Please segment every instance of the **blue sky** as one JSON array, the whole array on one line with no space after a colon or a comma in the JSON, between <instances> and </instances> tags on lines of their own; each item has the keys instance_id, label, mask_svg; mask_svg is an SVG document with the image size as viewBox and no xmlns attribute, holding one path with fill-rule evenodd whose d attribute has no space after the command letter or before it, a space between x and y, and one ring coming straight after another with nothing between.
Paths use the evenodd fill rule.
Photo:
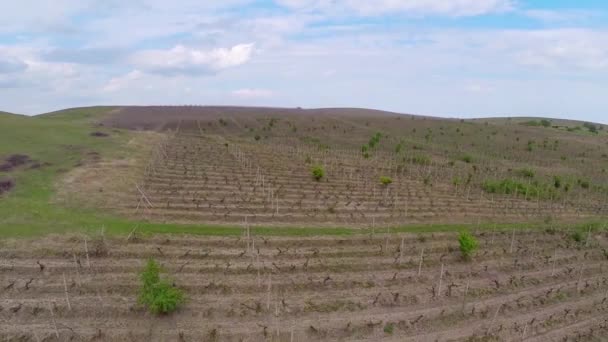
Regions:
<instances>
[{"instance_id":1,"label":"blue sky","mask_svg":"<svg viewBox=\"0 0 608 342\"><path fill-rule=\"evenodd\" d=\"M0 2L0 109L19 113L34 114L67 107L103 104L141 104L262 105L296 107L367 107L409 113L454 117L505 116L540 116L569 118L608 123L608 1L524 0L208 0L105 0L22 0Z\"/></svg>"}]
</instances>

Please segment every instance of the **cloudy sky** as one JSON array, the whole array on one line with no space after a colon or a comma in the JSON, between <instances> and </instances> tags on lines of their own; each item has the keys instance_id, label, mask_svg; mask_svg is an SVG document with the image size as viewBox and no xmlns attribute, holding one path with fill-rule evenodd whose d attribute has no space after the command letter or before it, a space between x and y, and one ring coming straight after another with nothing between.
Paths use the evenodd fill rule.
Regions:
<instances>
[{"instance_id":1,"label":"cloudy sky","mask_svg":"<svg viewBox=\"0 0 608 342\"><path fill-rule=\"evenodd\" d=\"M217 104L319 107L351 106L383 109L401 112L456 117L523 115L574 118L608 123L608 3L604 0L573 1L557 0L230 0L21 0L0 2L0 110L32 114L73 106L104 104Z\"/></svg>"}]
</instances>

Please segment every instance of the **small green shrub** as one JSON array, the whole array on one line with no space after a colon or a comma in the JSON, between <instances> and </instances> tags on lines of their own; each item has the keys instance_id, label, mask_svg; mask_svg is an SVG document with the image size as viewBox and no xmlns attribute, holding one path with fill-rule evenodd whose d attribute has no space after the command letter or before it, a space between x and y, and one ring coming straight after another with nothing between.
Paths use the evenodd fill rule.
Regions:
<instances>
[{"instance_id":1,"label":"small green shrub","mask_svg":"<svg viewBox=\"0 0 608 342\"><path fill-rule=\"evenodd\" d=\"M583 240L583 234L579 231L575 231L571 236L573 240L579 243L581 243Z\"/></svg>"},{"instance_id":2,"label":"small green shrub","mask_svg":"<svg viewBox=\"0 0 608 342\"><path fill-rule=\"evenodd\" d=\"M516 173L519 177L526 178L534 178L535 176L535 171L531 169L527 168L523 168L516 171Z\"/></svg>"},{"instance_id":3,"label":"small green shrub","mask_svg":"<svg viewBox=\"0 0 608 342\"><path fill-rule=\"evenodd\" d=\"M542 126L547 128L551 126L551 121L546 119L542 119L540 122L540 123Z\"/></svg>"},{"instance_id":4,"label":"small green shrub","mask_svg":"<svg viewBox=\"0 0 608 342\"><path fill-rule=\"evenodd\" d=\"M259 141L261 139L260 135L255 135L254 139L257 141Z\"/></svg>"},{"instance_id":5,"label":"small green shrub","mask_svg":"<svg viewBox=\"0 0 608 342\"><path fill-rule=\"evenodd\" d=\"M380 179L380 183L385 186L387 186L392 183L392 178L391 178L387 176L381 176Z\"/></svg>"},{"instance_id":6,"label":"small green shrub","mask_svg":"<svg viewBox=\"0 0 608 342\"><path fill-rule=\"evenodd\" d=\"M477 249L478 247L478 241L474 236L467 232L461 232L459 236L459 240L460 250L464 259L468 260Z\"/></svg>"},{"instance_id":7,"label":"small green shrub","mask_svg":"<svg viewBox=\"0 0 608 342\"><path fill-rule=\"evenodd\" d=\"M375 148L378 144L379 143L382 136L383 135L379 132L378 132L371 137L369 142L368 144L370 148Z\"/></svg>"},{"instance_id":8,"label":"small green shrub","mask_svg":"<svg viewBox=\"0 0 608 342\"><path fill-rule=\"evenodd\" d=\"M473 162L473 157L470 155L464 155L460 157L460 160L464 162L469 164Z\"/></svg>"},{"instance_id":9,"label":"small green shrub","mask_svg":"<svg viewBox=\"0 0 608 342\"><path fill-rule=\"evenodd\" d=\"M411 163L419 165L424 165L422 166L428 165L432 162L431 161L429 157L425 155L413 155L409 160Z\"/></svg>"},{"instance_id":10,"label":"small green shrub","mask_svg":"<svg viewBox=\"0 0 608 342\"><path fill-rule=\"evenodd\" d=\"M392 335L394 331L394 324L392 323L388 323L384 326L383 331L387 334Z\"/></svg>"},{"instance_id":11,"label":"small green shrub","mask_svg":"<svg viewBox=\"0 0 608 342\"><path fill-rule=\"evenodd\" d=\"M167 314L176 310L179 306L185 302L184 294L181 290L174 287L165 280L160 279L161 268L154 259L150 259L141 273L140 278L142 284L138 298L138 303L145 306L151 312L155 314Z\"/></svg>"},{"instance_id":12,"label":"small green shrub","mask_svg":"<svg viewBox=\"0 0 608 342\"><path fill-rule=\"evenodd\" d=\"M325 175L325 171L323 167L318 165L312 168L311 171L313 177L316 181L320 181L324 176Z\"/></svg>"}]
</instances>

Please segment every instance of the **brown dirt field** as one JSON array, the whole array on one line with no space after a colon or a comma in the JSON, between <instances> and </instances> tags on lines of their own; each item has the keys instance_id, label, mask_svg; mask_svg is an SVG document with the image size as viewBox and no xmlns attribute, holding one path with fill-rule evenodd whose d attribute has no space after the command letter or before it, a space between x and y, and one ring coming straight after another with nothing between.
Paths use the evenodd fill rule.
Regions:
<instances>
[{"instance_id":1,"label":"brown dirt field","mask_svg":"<svg viewBox=\"0 0 608 342\"><path fill-rule=\"evenodd\" d=\"M105 126L162 131L165 138L154 146L149 154L140 154L149 164L131 173L142 177L132 180L140 187L130 186L111 194L112 202L100 200L96 206L131 217L158 222L233 224L248 223L271 226L353 226L360 227L431 223L524 222L554 220L574 222L598 218L607 215L606 157L603 147L608 141L605 133L593 136L549 128L530 127L506 120L450 120L360 109L303 109L273 108L168 106L164 107L124 107L116 110L102 122ZM487 192L484 183L511 180L527 190ZM311 169L313 165L323 166L326 174L320 182L312 180ZM369 147L371 137L378 132L381 136L376 146ZM383 176L391 177L393 183L384 187L379 180ZM362 154L362 145L368 144L368 155Z\"/></svg>"},{"instance_id":2,"label":"brown dirt field","mask_svg":"<svg viewBox=\"0 0 608 342\"><path fill-rule=\"evenodd\" d=\"M2 240L0 254L0 339L10 341L96 341L418 341L599 341L608 334L608 279L606 275L608 238L605 232L592 232L581 242L575 242L567 231L477 232L480 248L471 262L463 261L458 250L457 233L414 235L364 235L352 237L267 238L259 236L244 235L237 238L205 238L190 236L132 236L130 240L97 236L55 236L31 240ZM166 317L154 317L137 305L138 273L149 257L158 260L176 285L187 293L188 302L176 312Z\"/></svg>"}]
</instances>

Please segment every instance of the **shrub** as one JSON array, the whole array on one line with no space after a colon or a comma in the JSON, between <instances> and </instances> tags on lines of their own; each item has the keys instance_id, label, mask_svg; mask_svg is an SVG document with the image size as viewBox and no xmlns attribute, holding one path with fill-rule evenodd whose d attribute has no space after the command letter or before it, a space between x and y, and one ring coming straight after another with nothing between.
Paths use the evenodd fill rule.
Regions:
<instances>
[{"instance_id":1,"label":"shrub","mask_svg":"<svg viewBox=\"0 0 608 342\"><path fill-rule=\"evenodd\" d=\"M526 199L537 198L554 198L556 194L554 189L552 187L541 184L536 181L529 184L525 184L511 179L498 180L487 180L483 183L482 187L487 193L506 194L504 195L514 194L526 196Z\"/></svg>"},{"instance_id":2,"label":"shrub","mask_svg":"<svg viewBox=\"0 0 608 342\"><path fill-rule=\"evenodd\" d=\"M394 324L392 323L388 323L384 326L383 331L387 334L393 334L394 330Z\"/></svg>"},{"instance_id":3,"label":"shrub","mask_svg":"<svg viewBox=\"0 0 608 342\"><path fill-rule=\"evenodd\" d=\"M551 121L546 119L542 119L540 122L540 124L544 127L550 127L551 125Z\"/></svg>"},{"instance_id":4,"label":"shrub","mask_svg":"<svg viewBox=\"0 0 608 342\"><path fill-rule=\"evenodd\" d=\"M460 160L466 163L470 163L469 164L473 162L473 157L470 155L464 155L460 157Z\"/></svg>"},{"instance_id":5,"label":"shrub","mask_svg":"<svg viewBox=\"0 0 608 342\"><path fill-rule=\"evenodd\" d=\"M555 188L558 189L561 187L562 183L561 177L558 176L554 176L553 179L553 183Z\"/></svg>"},{"instance_id":6,"label":"shrub","mask_svg":"<svg viewBox=\"0 0 608 342\"><path fill-rule=\"evenodd\" d=\"M430 158L428 156L424 155L414 155L416 156L412 156L409 161L414 164L423 165L429 165L431 162Z\"/></svg>"},{"instance_id":7,"label":"shrub","mask_svg":"<svg viewBox=\"0 0 608 342\"><path fill-rule=\"evenodd\" d=\"M391 178L387 176L381 176L380 179L380 183L385 186L387 186L392 183L392 178Z\"/></svg>"},{"instance_id":8,"label":"shrub","mask_svg":"<svg viewBox=\"0 0 608 342\"><path fill-rule=\"evenodd\" d=\"M368 144L370 148L375 148L378 143L379 143L382 136L383 135L379 132L375 133L370 139L369 143Z\"/></svg>"},{"instance_id":9,"label":"shrub","mask_svg":"<svg viewBox=\"0 0 608 342\"><path fill-rule=\"evenodd\" d=\"M581 232L577 231L572 234L572 239L577 242L579 243L583 241L583 234Z\"/></svg>"},{"instance_id":10,"label":"shrub","mask_svg":"<svg viewBox=\"0 0 608 342\"><path fill-rule=\"evenodd\" d=\"M323 167L318 165L316 166L314 166L311 170L313 177L316 181L320 181L324 176L325 175L325 171Z\"/></svg>"},{"instance_id":11,"label":"shrub","mask_svg":"<svg viewBox=\"0 0 608 342\"><path fill-rule=\"evenodd\" d=\"M142 284L138 298L138 303L145 306L151 312L155 314L167 314L176 310L179 306L185 302L185 298L182 291L174 287L167 281L160 278L161 267L157 264L155 260L150 259L141 273L140 278Z\"/></svg>"},{"instance_id":12,"label":"shrub","mask_svg":"<svg viewBox=\"0 0 608 342\"><path fill-rule=\"evenodd\" d=\"M259 141L261 139L260 135L255 135L254 139L257 141Z\"/></svg>"},{"instance_id":13,"label":"shrub","mask_svg":"<svg viewBox=\"0 0 608 342\"><path fill-rule=\"evenodd\" d=\"M523 178L534 178L535 176L535 171L531 169L525 168L523 169L517 170L516 173L519 176Z\"/></svg>"},{"instance_id":14,"label":"shrub","mask_svg":"<svg viewBox=\"0 0 608 342\"><path fill-rule=\"evenodd\" d=\"M464 259L468 260L477 249L478 247L478 241L474 236L467 232L461 232L459 236L459 240L460 250Z\"/></svg>"}]
</instances>

